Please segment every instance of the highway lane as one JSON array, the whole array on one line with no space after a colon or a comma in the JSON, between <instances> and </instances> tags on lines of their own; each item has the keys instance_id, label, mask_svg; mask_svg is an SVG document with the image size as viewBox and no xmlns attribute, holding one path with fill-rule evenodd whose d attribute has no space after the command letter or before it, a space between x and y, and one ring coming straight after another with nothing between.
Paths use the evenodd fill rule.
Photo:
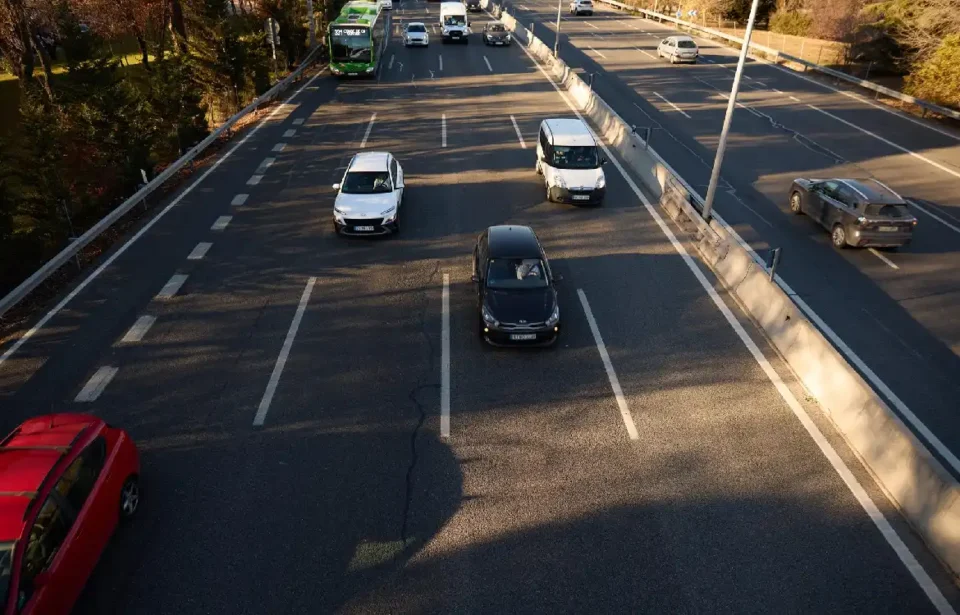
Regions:
<instances>
[{"instance_id":1,"label":"highway lane","mask_svg":"<svg viewBox=\"0 0 960 615\"><path fill-rule=\"evenodd\" d=\"M418 612L799 610L822 612L933 611L929 602L621 177L608 166L608 201L602 209L580 209L546 203L532 163L537 124L543 117L571 115L563 101L519 49L485 49L475 41L468 46L389 47L395 65L375 81L339 83L323 75L284 120L268 124L248 143L249 152L220 166L196 201L196 219L182 219L168 231L191 235L184 245L162 252L166 219L145 235L154 252L128 252L101 278L115 294L140 293L106 319L151 314L157 319L140 342L117 343L127 327L107 325L82 354L68 342L46 348L55 362L82 361L85 366L46 377L58 386L42 391L29 386L38 371L6 394L24 411L35 400L59 409L92 411L130 429L144 449L146 499L141 516L114 540L77 611L83 613L237 612ZM509 222L535 225L564 280L560 292L566 330L560 345L544 352L499 351L483 347L476 338L468 262L473 240L486 225ZM409 186L401 236L377 242L334 237L328 215L338 170L366 138L365 149L390 149L404 162ZM174 298L156 302L125 270L155 267L154 294L200 241L213 243ZM451 438L438 437L444 319L450 322ZM583 305L602 336L639 437L631 442ZM297 313L303 315L261 429L251 426ZM89 374L105 364L120 370L95 402L71 402ZM894 514L888 517L950 599L957 593ZM246 183L265 157L276 158L254 187ZM848 464L853 460L834 434L826 433ZM234 216L221 232L209 228L222 215ZM228 205L236 193L250 194L243 206ZM396 17L418 16L421 4ZM864 483L885 513L890 508Z\"/></svg>"},{"instance_id":2,"label":"highway lane","mask_svg":"<svg viewBox=\"0 0 960 615\"><path fill-rule=\"evenodd\" d=\"M717 209L758 252L781 246L785 254L778 272L794 291L900 400L892 403L903 415L911 411L940 441L922 436L956 472L960 447L960 427L955 420L956 400L960 394L955 374L960 372L960 320L954 307L960 299L957 250L960 235L949 226L918 211L921 222L913 245L899 251L834 251L825 233L810 220L787 213L785 193L793 177L877 176L909 195L939 193L938 201L950 204L960 192L960 180L909 156L890 156L881 142L841 123L825 123L806 103L831 110L846 106L860 124L879 131L876 125L859 122L862 115L891 126L884 138L899 141L952 168L957 147L954 140L896 115L873 108L762 63L750 62L734 122L724 166ZM596 17L566 18L562 21L564 59L579 70L598 73L594 88L629 122L654 128L651 145L698 190L705 195L732 77L720 64L735 62L733 51L702 40L705 64L675 67L655 58L657 42L669 31L656 24L604 10ZM549 19L548 4L530 2L520 21ZM552 44L552 23L537 22L536 31ZM949 225L953 219L949 207L931 209Z\"/></svg>"}]
</instances>

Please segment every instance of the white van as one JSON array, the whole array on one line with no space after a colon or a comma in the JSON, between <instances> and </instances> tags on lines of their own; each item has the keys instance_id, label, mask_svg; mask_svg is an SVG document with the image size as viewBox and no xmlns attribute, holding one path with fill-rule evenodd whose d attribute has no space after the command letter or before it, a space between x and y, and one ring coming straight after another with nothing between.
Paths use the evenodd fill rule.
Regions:
<instances>
[{"instance_id":1,"label":"white van","mask_svg":"<svg viewBox=\"0 0 960 615\"><path fill-rule=\"evenodd\" d=\"M440 6L440 25L442 29L443 44L449 41L462 41L468 44L468 30L469 24L467 15L466 6L461 2L442 2Z\"/></svg>"},{"instance_id":2,"label":"white van","mask_svg":"<svg viewBox=\"0 0 960 615\"><path fill-rule=\"evenodd\" d=\"M602 166L607 162L589 128L580 119L547 119L541 123L538 138L536 171L544 177L546 192L548 201L566 203L601 204L604 198L606 185Z\"/></svg>"}]
</instances>

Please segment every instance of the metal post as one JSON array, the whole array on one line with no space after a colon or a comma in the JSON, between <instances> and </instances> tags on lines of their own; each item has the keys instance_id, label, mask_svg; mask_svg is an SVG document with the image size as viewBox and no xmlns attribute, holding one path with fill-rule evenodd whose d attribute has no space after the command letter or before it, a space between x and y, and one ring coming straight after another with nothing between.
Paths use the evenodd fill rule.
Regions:
<instances>
[{"instance_id":1,"label":"metal post","mask_svg":"<svg viewBox=\"0 0 960 615\"><path fill-rule=\"evenodd\" d=\"M771 250L771 261L769 273L769 277L770 281L774 281L776 273L777 268L779 264L781 258L782 248L778 247Z\"/></svg>"},{"instance_id":2,"label":"metal post","mask_svg":"<svg viewBox=\"0 0 960 615\"><path fill-rule=\"evenodd\" d=\"M805 38L801 38L801 46L799 56L801 60L803 60L803 56L805 45ZM805 69L805 64L804 66L804 71Z\"/></svg>"},{"instance_id":3,"label":"metal post","mask_svg":"<svg viewBox=\"0 0 960 615\"><path fill-rule=\"evenodd\" d=\"M558 0L557 18L556 25L555 41L554 50L554 56L558 58L558 51L560 35L561 14L562 8L562 0Z\"/></svg>"},{"instance_id":4,"label":"metal post","mask_svg":"<svg viewBox=\"0 0 960 615\"><path fill-rule=\"evenodd\" d=\"M864 81L868 81L869 79L869 75L872 68L873 62L874 61L871 61L868 66L864 77Z\"/></svg>"},{"instance_id":5,"label":"metal post","mask_svg":"<svg viewBox=\"0 0 960 615\"><path fill-rule=\"evenodd\" d=\"M759 0L753 0L740 54L722 130L702 215L705 220L709 219L716 193L728 135L736 105L737 97L756 16Z\"/></svg>"},{"instance_id":6,"label":"metal post","mask_svg":"<svg viewBox=\"0 0 960 615\"><path fill-rule=\"evenodd\" d=\"M309 33L309 43L311 48L316 47L316 41L315 18L313 7L313 0L307 0L307 9Z\"/></svg>"},{"instance_id":7,"label":"metal post","mask_svg":"<svg viewBox=\"0 0 960 615\"><path fill-rule=\"evenodd\" d=\"M823 46L821 45L820 44L817 58L816 65L818 66L822 65L820 63L822 55L823 50Z\"/></svg>"},{"instance_id":8,"label":"metal post","mask_svg":"<svg viewBox=\"0 0 960 615\"><path fill-rule=\"evenodd\" d=\"M590 91L592 92L593 90L593 85L594 81L595 73L591 72L590 74L589 72L589 79L588 86Z\"/></svg>"}]
</instances>

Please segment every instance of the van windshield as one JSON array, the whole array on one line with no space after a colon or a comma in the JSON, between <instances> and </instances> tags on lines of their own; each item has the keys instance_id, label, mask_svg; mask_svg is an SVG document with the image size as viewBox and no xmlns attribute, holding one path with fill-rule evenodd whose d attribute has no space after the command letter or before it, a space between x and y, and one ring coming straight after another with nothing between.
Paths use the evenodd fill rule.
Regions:
<instances>
[{"instance_id":1,"label":"van windshield","mask_svg":"<svg viewBox=\"0 0 960 615\"><path fill-rule=\"evenodd\" d=\"M591 169L599 167L599 158L596 146L554 146L553 158L551 166L561 169Z\"/></svg>"},{"instance_id":2,"label":"van windshield","mask_svg":"<svg viewBox=\"0 0 960 615\"><path fill-rule=\"evenodd\" d=\"M465 17L461 15L449 15L444 20L444 25L449 26L461 26L465 25Z\"/></svg>"}]
</instances>

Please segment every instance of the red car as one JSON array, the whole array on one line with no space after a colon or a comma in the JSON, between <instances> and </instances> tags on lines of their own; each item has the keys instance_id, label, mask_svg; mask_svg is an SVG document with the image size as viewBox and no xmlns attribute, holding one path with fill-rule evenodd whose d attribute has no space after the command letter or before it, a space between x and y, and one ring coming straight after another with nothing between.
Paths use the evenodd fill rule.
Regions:
<instances>
[{"instance_id":1,"label":"red car","mask_svg":"<svg viewBox=\"0 0 960 615\"><path fill-rule=\"evenodd\" d=\"M0 597L5 615L65 615L70 612L119 521L135 515L140 501L139 478L139 453L126 431L111 427L99 418L80 414L56 414L33 418L23 423L0 443Z\"/></svg>"}]
</instances>

